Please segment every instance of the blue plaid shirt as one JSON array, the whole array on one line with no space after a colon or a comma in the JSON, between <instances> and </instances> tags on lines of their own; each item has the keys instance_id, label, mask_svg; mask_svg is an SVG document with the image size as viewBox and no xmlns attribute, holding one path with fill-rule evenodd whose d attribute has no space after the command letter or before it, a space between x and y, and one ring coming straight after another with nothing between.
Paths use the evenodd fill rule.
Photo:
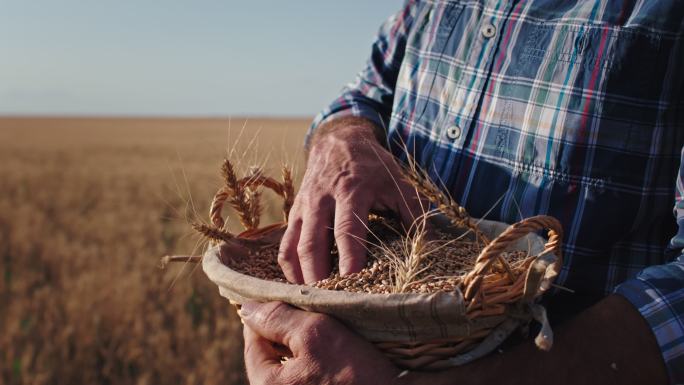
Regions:
<instances>
[{"instance_id":1,"label":"blue plaid shirt","mask_svg":"<svg viewBox=\"0 0 684 385\"><path fill-rule=\"evenodd\" d=\"M673 382L684 382L684 191L684 167L680 167L684 135L684 0L616 0L594 1L529 0L411 1L381 27L366 68L316 120L312 130L324 121L350 115L368 118L387 130L388 146L399 159L405 156L398 142L404 142L434 179L443 181L451 194L475 217L484 216L494 206L487 218L511 223L540 213L557 217L565 226L565 262L557 283L573 290L574 294L557 291L548 299L552 314L575 313L614 291L626 297L648 321L659 344Z\"/></svg>"}]
</instances>

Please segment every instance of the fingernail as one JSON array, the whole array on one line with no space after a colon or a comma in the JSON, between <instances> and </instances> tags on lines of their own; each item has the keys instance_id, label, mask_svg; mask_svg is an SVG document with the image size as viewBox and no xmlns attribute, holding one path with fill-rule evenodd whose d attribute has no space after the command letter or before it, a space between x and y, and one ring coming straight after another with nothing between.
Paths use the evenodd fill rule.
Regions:
<instances>
[{"instance_id":1,"label":"fingernail","mask_svg":"<svg viewBox=\"0 0 684 385\"><path fill-rule=\"evenodd\" d=\"M244 318L248 317L253 313L255 312L259 304L255 302L252 302L248 301L244 303L243 303L241 307L239 312L241 317Z\"/></svg>"}]
</instances>

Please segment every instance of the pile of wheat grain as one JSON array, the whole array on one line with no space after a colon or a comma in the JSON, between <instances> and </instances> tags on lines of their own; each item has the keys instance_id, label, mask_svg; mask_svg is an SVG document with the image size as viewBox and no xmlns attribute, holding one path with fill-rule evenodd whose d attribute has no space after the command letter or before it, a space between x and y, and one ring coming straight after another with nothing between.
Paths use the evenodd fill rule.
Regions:
<instances>
[{"instance_id":1,"label":"pile of wheat grain","mask_svg":"<svg viewBox=\"0 0 684 385\"><path fill-rule=\"evenodd\" d=\"M460 284L463 276L474 267L474 262L482 247L471 240L454 240L453 234L444 231L434 230L414 277L408 279L406 271L397 265L397 261L411 255L407 247L407 238L401 235L401 228L395 221L372 216L369 222L370 237L367 243L368 255L366 267L359 272L340 277L337 265L337 249L333 245L332 254L334 268L329 278L313 283L314 287L330 290L340 290L352 292L380 294L395 293L428 293L440 291L453 291ZM279 282L287 282L277 262L278 246L274 245L248 255L229 258L226 263L234 270L257 278ZM506 257L511 264L519 263L528 255L525 251L511 252Z\"/></svg>"}]
</instances>

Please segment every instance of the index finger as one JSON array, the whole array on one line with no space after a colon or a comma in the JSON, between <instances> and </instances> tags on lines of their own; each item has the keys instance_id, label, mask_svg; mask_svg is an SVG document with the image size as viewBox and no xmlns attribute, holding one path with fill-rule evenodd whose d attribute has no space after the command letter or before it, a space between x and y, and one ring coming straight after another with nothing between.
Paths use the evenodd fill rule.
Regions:
<instances>
[{"instance_id":1,"label":"index finger","mask_svg":"<svg viewBox=\"0 0 684 385\"><path fill-rule=\"evenodd\" d=\"M282 367L280 360L281 355L273 346L271 342L257 334L249 325L245 324L243 330L243 334L245 342L244 354L246 370L251 383L256 384L265 384L269 383L269 379L273 377L275 371Z\"/></svg>"},{"instance_id":2,"label":"index finger","mask_svg":"<svg viewBox=\"0 0 684 385\"><path fill-rule=\"evenodd\" d=\"M334 226L334 235L339 254L339 267L341 276L357 272L361 270L365 267L367 259L367 250L366 241L368 233L367 223L370 206L364 199L360 199L356 197L349 197L351 198L338 201L335 209Z\"/></svg>"},{"instance_id":3,"label":"index finger","mask_svg":"<svg viewBox=\"0 0 684 385\"><path fill-rule=\"evenodd\" d=\"M321 280L329 276L331 269L331 257L330 253L332 241L332 235L330 230L330 225L333 221L333 208L334 202L330 197L325 197L313 202L309 202L309 206L304 209L303 222L297 247L297 252L302 274L305 283L310 283Z\"/></svg>"},{"instance_id":4,"label":"index finger","mask_svg":"<svg viewBox=\"0 0 684 385\"><path fill-rule=\"evenodd\" d=\"M304 279L301 271L301 267L298 259L297 250L297 245L299 241L302 225L302 220L299 216L297 205L291 211L289 222L280 244L278 255L278 263L289 282L300 284L304 283Z\"/></svg>"}]
</instances>

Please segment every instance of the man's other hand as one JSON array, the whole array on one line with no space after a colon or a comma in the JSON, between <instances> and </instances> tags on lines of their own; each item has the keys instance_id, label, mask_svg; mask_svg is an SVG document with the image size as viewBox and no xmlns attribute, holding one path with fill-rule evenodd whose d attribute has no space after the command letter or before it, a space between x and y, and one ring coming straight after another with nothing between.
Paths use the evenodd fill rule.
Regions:
<instances>
[{"instance_id":1,"label":"man's other hand","mask_svg":"<svg viewBox=\"0 0 684 385\"><path fill-rule=\"evenodd\" d=\"M248 377L251 385L295 385L299 384L342 385L346 384L365 385L393 384L401 371L370 344L333 319L320 314L301 311L282 303L272 302L267 304L247 303L243 304L241 314L245 323L244 331L245 345L245 360ZM289 356L287 360L281 362L282 356Z\"/></svg>"}]
</instances>

